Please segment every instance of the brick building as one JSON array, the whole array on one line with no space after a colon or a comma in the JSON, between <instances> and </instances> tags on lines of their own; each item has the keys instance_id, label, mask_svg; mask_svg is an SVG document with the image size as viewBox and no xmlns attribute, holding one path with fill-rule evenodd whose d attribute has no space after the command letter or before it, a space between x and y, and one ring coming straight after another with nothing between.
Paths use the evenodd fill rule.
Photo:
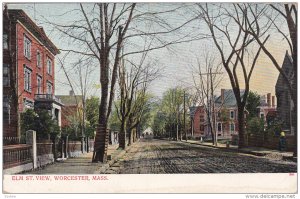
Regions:
<instances>
[{"instance_id":1,"label":"brick building","mask_svg":"<svg viewBox=\"0 0 300 199\"><path fill-rule=\"evenodd\" d=\"M276 114L275 96L272 96L271 93L266 94L268 95L264 95L260 96L260 106L258 108L258 117L262 118L264 120L265 124L266 127L267 125L267 118L269 114Z\"/></svg>"},{"instance_id":2,"label":"brick building","mask_svg":"<svg viewBox=\"0 0 300 199\"><path fill-rule=\"evenodd\" d=\"M205 124L204 123L206 118L206 114L204 106L193 106L195 107L190 107L190 111L191 125L191 136L197 139L204 135L204 128Z\"/></svg>"},{"instance_id":3,"label":"brick building","mask_svg":"<svg viewBox=\"0 0 300 199\"><path fill-rule=\"evenodd\" d=\"M3 129L4 127L3 136L16 137L20 137L20 132L18 122L20 113L29 108L42 109L47 109L52 115L57 120L60 126L61 109L62 103L54 96L55 84L55 68L54 61L55 57L59 52L58 48L55 46L47 36L42 27L37 26L23 10L7 9L6 6L3 15Z\"/></svg>"},{"instance_id":4,"label":"brick building","mask_svg":"<svg viewBox=\"0 0 300 199\"><path fill-rule=\"evenodd\" d=\"M62 123L62 127L66 127L70 125L70 120L72 120L72 118L77 119L77 121L81 121L80 114L79 115L80 110L82 112L83 107L82 100L82 95L75 95L73 91L71 91L70 90L69 95L57 95L57 97L59 97L64 105L64 106L62 109L62 118L61 116Z\"/></svg>"},{"instance_id":5,"label":"brick building","mask_svg":"<svg viewBox=\"0 0 300 199\"><path fill-rule=\"evenodd\" d=\"M215 105L217 132L219 138L231 138L231 135L238 133L237 107L235 97L233 91L230 89L221 89L221 95L214 100ZM197 107L192 107L190 108L192 124L192 133L193 137L197 138L201 136L202 137L209 139L211 138L211 132L210 130L206 111L204 106L199 106ZM241 95L245 92L242 90Z\"/></svg>"},{"instance_id":6,"label":"brick building","mask_svg":"<svg viewBox=\"0 0 300 199\"><path fill-rule=\"evenodd\" d=\"M238 111L234 94L231 89L221 89L221 95L215 98L216 121L218 138L231 138L231 136L238 133L238 121L237 117L238 115ZM196 107L191 107L190 111L192 123L192 133L193 137L197 138L202 137L210 139L211 138L211 134L207 117L207 114L204 106L200 106ZM267 115L271 112L273 113L276 109L275 102L275 96L271 96L271 92L266 95L261 96L260 106L258 108L258 117L263 118L266 124ZM243 95L244 91L243 89L240 94ZM245 115L247 112L245 110Z\"/></svg>"}]
</instances>

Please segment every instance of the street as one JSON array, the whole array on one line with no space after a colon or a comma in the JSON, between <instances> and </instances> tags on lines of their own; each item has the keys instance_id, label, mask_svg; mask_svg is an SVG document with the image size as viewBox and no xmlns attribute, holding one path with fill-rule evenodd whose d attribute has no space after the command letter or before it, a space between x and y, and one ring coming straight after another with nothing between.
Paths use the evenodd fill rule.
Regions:
<instances>
[{"instance_id":1,"label":"street","mask_svg":"<svg viewBox=\"0 0 300 199\"><path fill-rule=\"evenodd\" d=\"M161 140L149 138L144 138L132 146L123 158L114 163L105 173L108 174L156 174L179 173L288 173L297 172L297 163L290 161L279 160L273 157L260 157L252 155L238 153L233 151L229 151L208 147L180 142L165 140Z\"/></svg>"}]
</instances>

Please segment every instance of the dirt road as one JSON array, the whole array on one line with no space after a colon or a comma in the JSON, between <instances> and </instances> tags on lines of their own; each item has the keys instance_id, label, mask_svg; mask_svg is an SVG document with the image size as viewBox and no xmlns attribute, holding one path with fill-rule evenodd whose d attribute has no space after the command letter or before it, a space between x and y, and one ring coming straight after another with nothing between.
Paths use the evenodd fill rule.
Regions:
<instances>
[{"instance_id":1,"label":"dirt road","mask_svg":"<svg viewBox=\"0 0 300 199\"><path fill-rule=\"evenodd\" d=\"M284 173L297 172L297 165L295 162L272 159L272 158L261 157L229 151L185 143L173 141L150 139L141 139L140 142L131 147L127 154L106 171L107 174L119 173L124 174L155 174L178 173Z\"/></svg>"}]
</instances>

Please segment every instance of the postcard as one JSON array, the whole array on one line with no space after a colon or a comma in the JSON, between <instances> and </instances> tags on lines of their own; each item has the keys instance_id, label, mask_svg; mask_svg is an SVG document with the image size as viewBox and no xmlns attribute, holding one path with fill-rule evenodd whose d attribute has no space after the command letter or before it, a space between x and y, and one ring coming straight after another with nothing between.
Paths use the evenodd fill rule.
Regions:
<instances>
[{"instance_id":1,"label":"postcard","mask_svg":"<svg viewBox=\"0 0 300 199\"><path fill-rule=\"evenodd\" d=\"M215 2L73 2L3 2L2 10L3 122L2 144L3 148L2 193L6 198L14 197L18 194L60 194L149 193L243 194L247 198L294 198L298 192L297 157L297 32L298 4L289 2L278 3L240 2L219 3Z\"/></svg>"}]
</instances>

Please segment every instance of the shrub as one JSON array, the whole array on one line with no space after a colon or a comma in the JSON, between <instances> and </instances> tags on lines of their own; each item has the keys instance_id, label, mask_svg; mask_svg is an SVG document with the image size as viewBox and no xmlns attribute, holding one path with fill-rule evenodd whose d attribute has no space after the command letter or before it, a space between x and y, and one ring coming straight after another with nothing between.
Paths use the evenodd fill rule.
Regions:
<instances>
[{"instance_id":1,"label":"shrub","mask_svg":"<svg viewBox=\"0 0 300 199\"><path fill-rule=\"evenodd\" d=\"M41 140L42 139L48 139L48 137L55 138L59 133L60 135L60 129L58 125L56 120L53 119L47 110L43 110L35 111L32 109L28 109L23 113L21 113L21 127L22 135L24 136L27 130L35 130L37 133L37 139Z\"/></svg>"},{"instance_id":2,"label":"shrub","mask_svg":"<svg viewBox=\"0 0 300 199\"><path fill-rule=\"evenodd\" d=\"M275 121L270 122L267 127L267 134L274 137L275 136L279 136L281 131L282 131L282 123L284 122L277 120L273 120Z\"/></svg>"},{"instance_id":3,"label":"shrub","mask_svg":"<svg viewBox=\"0 0 300 199\"><path fill-rule=\"evenodd\" d=\"M247 129L248 133L252 133L254 134L259 133L263 133L264 131L264 123L263 119L256 117L252 117L254 118L250 118L247 122Z\"/></svg>"}]
</instances>

